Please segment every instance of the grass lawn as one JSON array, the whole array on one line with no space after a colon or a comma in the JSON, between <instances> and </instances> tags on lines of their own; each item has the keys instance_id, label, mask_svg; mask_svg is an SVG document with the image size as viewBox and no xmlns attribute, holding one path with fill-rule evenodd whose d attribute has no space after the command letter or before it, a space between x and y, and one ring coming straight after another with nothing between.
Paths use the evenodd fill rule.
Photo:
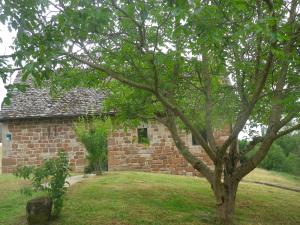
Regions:
<instances>
[{"instance_id":1,"label":"grass lawn","mask_svg":"<svg viewBox=\"0 0 300 225\"><path fill-rule=\"evenodd\" d=\"M215 202L208 183L203 179L188 177L146 173L130 172L114 172L103 176L90 178L69 188L66 196L65 205L60 219L51 224L56 225L127 225L131 224L138 225L145 224L154 225L181 224L179 225L213 224L215 216ZM248 225L261 224L271 225L300 224L300 193L249 183L240 183L237 199L236 224ZM26 199L17 192L18 181L10 176L0 176L0 224L9 225L24 224L24 208ZM281 175L272 174L283 178L288 179L290 183L281 184L286 186L291 184L300 186L300 181L291 179ZM266 171L258 170L256 175L251 174L253 179Z\"/></svg>"},{"instance_id":2,"label":"grass lawn","mask_svg":"<svg viewBox=\"0 0 300 225\"><path fill-rule=\"evenodd\" d=\"M20 218L20 216L25 215L25 208L26 202L32 197L25 196L20 193L20 187L27 184L23 181L23 180L15 178L14 176L10 175L1 175L0 173L0 225L4 225L15 224Z\"/></svg>"}]
</instances>

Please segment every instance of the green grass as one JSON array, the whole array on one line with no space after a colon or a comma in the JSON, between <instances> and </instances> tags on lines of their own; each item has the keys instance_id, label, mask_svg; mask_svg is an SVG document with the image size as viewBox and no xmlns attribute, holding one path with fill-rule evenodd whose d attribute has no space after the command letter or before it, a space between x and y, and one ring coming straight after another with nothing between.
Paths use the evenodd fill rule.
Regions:
<instances>
[{"instance_id":1,"label":"green grass","mask_svg":"<svg viewBox=\"0 0 300 225\"><path fill-rule=\"evenodd\" d=\"M64 208L60 219L52 223L54 225L96 225L100 224L109 225L165 225L169 224L192 225L196 225L213 224L215 219L215 204L213 196L208 183L203 179L188 177L146 173L130 172L114 172L103 176L90 178L69 188L66 196ZM300 224L300 193L249 183L241 183L239 189L237 199L236 224L243 225L262 224L271 225L288 224L292 225ZM15 224L24 224L24 208L26 199L20 197L16 190L3 191L7 185L3 180L8 179L14 188L17 184L18 180L5 176L0 176L0 216L0 224L6 225ZM265 171L257 170L257 176ZM2 194L4 194L6 201L2 201ZM10 193L8 197L6 193Z\"/></svg>"},{"instance_id":2,"label":"green grass","mask_svg":"<svg viewBox=\"0 0 300 225\"><path fill-rule=\"evenodd\" d=\"M30 198L30 197L21 194L20 191L20 187L26 185L26 183L22 180L18 179L11 175L1 175L0 173L0 224L3 225L15 224L19 221L19 217L24 214L24 210L26 203Z\"/></svg>"}]
</instances>

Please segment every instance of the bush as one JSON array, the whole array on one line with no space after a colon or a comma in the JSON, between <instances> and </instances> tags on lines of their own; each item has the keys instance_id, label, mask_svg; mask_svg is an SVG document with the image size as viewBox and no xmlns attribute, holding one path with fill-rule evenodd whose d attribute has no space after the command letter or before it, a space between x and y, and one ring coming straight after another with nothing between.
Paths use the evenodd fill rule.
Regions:
<instances>
[{"instance_id":1,"label":"bush","mask_svg":"<svg viewBox=\"0 0 300 225\"><path fill-rule=\"evenodd\" d=\"M273 144L270 149L263 161L260 163L259 167L269 170L282 171L283 169L283 165L285 161L286 158L284 153L281 147L275 144ZM244 160L245 161L249 160L257 151L259 147L260 146L256 146L253 150L249 152L245 155Z\"/></svg>"},{"instance_id":2,"label":"bush","mask_svg":"<svg viewBox=\"0 0 300 225\"><path fill-rule=\"evenodd\" d=\"M102 171L107 169L107 155L108 149L107 142L108 134L112 127L110 119L94 118L81 118L75 122L75 130L78 137L85 147L87 151L87 158L89 162L88 168L87 166L84 172L91 172L102 173Z\"/></svg>"},{"instance_id":3,"label":"bush","mask_svg":"<svg viewBox=\"0 0 300 225\"><path fill-rule=\"evenodd\" d=\"M84 174L89 174L95 171L94 170L90 165L88 165L84 167Z\"/></svg>"},{"instance_id":4,"label":"bush","mask_svg":"<svg viewBox=\"0 0 300 225\"><path fill-rule=\"evenodd\" d=\"M273 144L270 149L267 155L263 161L261 162L260 166L268 170L282 171L283 169L283 165L285 161L285 155L281 147L275 144Z\"/></svg>"},{"instance_id":5,"label":"bush","mask_svg":"<svg viewBox=\"0 0 300 225\"><path fill-rule=\"evenodd\" d=\"M18 167L14 174L15 176L23 178L27 180L30 180L32 184L30 188L23 188L22 191L25 194L31 195L34 190L34 192L41 191L45 191L50 199L52 200L53 204L53 216L56 217L60 214L63 204L63 197L66 190L65 186L66 182L66 178L70 175L69 172L70 171L69 166L67 155L64 151L58 151L58 158L46 160L41 166L37 167L30 166L26 166Z\"/></svg>"},{"instance_id":6,"label":"bush","mask_svg":"<svg viewBox=\"0 0 300 225\"><path fill-rule=\"evenodd\" d=\"M264 159L259 166L260 167L268 170L272 170L289 173L295 175L300 175L300 158L299 145L296 143L300 143L299 138L299 134L294 134L296 135L286 136L277 140L271 147L267 155ZM257 146L251 151L245 155L243 154L245 150L245 146L249 143L245 140L239 140L239 148L242 155L243 155L241 159L240 160L242 164L255 154L259 146Z\"/></svg>"},{"instance_id":7,"label":"bush","mask_svg":"<svg viewBox=\"0 0 300 225\"><path fill-rule=\"evenodd\" d=\"M294 134L292 135L287 135L282 137L275 141L275 143L281 147L284 151L286 156L289 156L290 153L292 153L297 156L300 157L300 135L298 134Z\"/></svg>"},{"instance_id":8,"label":"bush","mask_svg":"<svg viewBox=\"0 0 300 225\"><path fill-rule=\"evenodd\" d=\"M288 157L286 158L284 163L283 166L283 171L289 173L299 176L300 176L300 157L296 155L297 154L290 153Z\"/></svg>"}]
</instances>

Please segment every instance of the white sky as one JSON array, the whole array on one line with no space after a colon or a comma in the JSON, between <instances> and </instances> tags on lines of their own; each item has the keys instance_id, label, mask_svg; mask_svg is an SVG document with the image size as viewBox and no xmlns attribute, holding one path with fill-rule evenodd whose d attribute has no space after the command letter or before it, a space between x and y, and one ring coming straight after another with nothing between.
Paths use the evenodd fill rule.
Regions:
<instances>
[{"instance_id":1,"label":"white sky","mask_svg":"<svg viewBox=\"0 0 300 225\"><path fill-rule=\"evenodd\" d=\"M2 40L2 44L0 41L0 55L9 54L13 53L10 47L12 44L15 36L15 32L9 32L5 25L4 27L0 22L0 37ZM2 79L0 79L0 103L2 103L3 99L4 98L6 94L6 90L3 83ZM12 83L13 79L8 79L8 83Z\"/></svg>"}]
</instances>

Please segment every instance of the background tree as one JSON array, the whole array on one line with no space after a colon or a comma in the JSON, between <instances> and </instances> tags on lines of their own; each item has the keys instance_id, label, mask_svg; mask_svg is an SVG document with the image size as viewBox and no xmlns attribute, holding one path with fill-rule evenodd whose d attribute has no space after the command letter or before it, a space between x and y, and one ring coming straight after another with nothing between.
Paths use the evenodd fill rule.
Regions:
<instances>
[{"instance_id":1,"label":"background tree","mask_svg":"<svg viewBox=\"0 0 300 225\"><path fill-rule=\"evenodd\" d=\"M15 66L22 69L24 79L30 75L34 77L38 84L45 79L51 81L53 90L67 89L77 85L98 87L112 79L109 85L111 97L107 105L117 110L120 119L156 119L168 127L179 151L194 168L202 173L211 185L216 201L219 220L224 224L232 224L236 194L239 182L261 162L276 139L300 128L299 119L299 31L299 4L297 0L284 1L280 0L259 0L253 1L231 0L226 1L214 0L193 1L175 0L162 1L146 0L117 1L113 0L37 0L33 1L21 0L1 0L1 20L18 32L14 45ZM254 136L245 148L245 152L251 151L259 144L258 150L245 162L239 165L238 160L242 157L236 149L236 139L247 123L262 124L268 128L262 136ZM178 134L178 126L192 133L195 139L203 148L214 164L214 171L191 153ZM227 125L231 123L231 131L224 143L220 144L214 139L214 131ZM207 141L200 132L204 127L206 131Z\"/></svg>"}]
</instances>

